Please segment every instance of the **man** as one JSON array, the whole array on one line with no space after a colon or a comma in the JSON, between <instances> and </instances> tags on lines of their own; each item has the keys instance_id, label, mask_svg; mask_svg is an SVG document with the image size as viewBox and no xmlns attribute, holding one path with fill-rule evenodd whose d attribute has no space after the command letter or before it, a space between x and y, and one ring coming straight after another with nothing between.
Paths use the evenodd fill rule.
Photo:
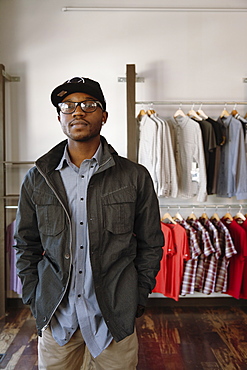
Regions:
<instances>
[{"instance_id":1,"label":"man","mask_svg":"<svg viewBox=\"0 0 247 370\"><path fill-rule=\"evenodd\" d=\"M23 300L25 304L30 304L37 326L39 336L38 351L39 369L80 369L86 349L90 352L90 364L86 369L129 370L135 369L137 364L138 344L135 329L135 318L141 315L147 302L148 294L152 291L162 255L163 235L160 229L160 219L157 199L153 189L152 180L145 168L119 156L100 134L102 125L107 121L106 103L100 85L89 78L73 78L54 89L51 95L51 101L57 109L59 122L67 138L36 161L36 166L27 173L22 185L16 222L17 266L23 285Z\"/></svg>"}]
</instances>

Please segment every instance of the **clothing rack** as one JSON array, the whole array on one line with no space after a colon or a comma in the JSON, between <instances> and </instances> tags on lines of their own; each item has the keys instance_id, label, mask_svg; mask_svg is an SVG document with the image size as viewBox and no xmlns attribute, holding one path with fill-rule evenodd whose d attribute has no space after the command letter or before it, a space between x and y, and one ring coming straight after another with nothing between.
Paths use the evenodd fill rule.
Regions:
<instances>
[{"instance_id":1,"label":"clothing rack","mask_svg":"<svg viewBox=\"0 0 247 370\"><path fill-rule=\"evenodd\" d=\"M19 82L20 80L19 76L14 77L9 75L5 70L5 66L2 64L0 64L0 316L5 315L6 305L6 264L5 246L6 224L6 208L11 206L6 206L6 199L11 197L6 196L6 165L10 164L16 164L19 162L12 162L6 161L6 133L5 110L5 86L6 82L12 83L13 82Z\"/></svg>"},{"instance_id":2,"label":"clothing rack","mask_svg":"<svg viewBox=\"0 0 247 370\"><path fill-rule=\"evenodd\" d=\"M136 105L164 105L162 106L174 105L178 106L185 105L208 105L215 106L219 105L223 106L232 105L239 106L237 105L247 106L247 101L222 101L186 100L146 101L136 101L136 71L135 64L126 64L126 73L127 111L127 156L131 161L137 162L137 141L136 114Z\"/></svg>"},{"instance_id":3,"label":"clothing rack","mask_svg":"<svg viewBox=\"0 0 247 370\"><path fill-rule=\"evenodd\" d=\"M182 105L188 105L193 106L197 105L214 106L223 106L223 108L227 106L236 106L238 105L247 106L247 101L218 101L186 100L177 100L155 101L136 101L136 82L139 82L136 78L135 64L126 65L126 79L127 87L126 85L127 111L127 156L131 161L137 162L138 156L138 140L136 114L136 105L161 106L177 106L181 108ZM163 199L160 205L160 210L169 212L169 209L175 209L179 211L179 209L193 211L197 209L204 209L204 213L209 209L217 211L218 210L228 209L228 212L233 209L240 211L247 208L247 203L229 203L229 201L223 204L216 204L217 200L213 200L213 203L204 204L190 204L181 202L181 204L175 204L171 202L171 204L163 204L164 200ZM165 298L162 294L154 293L150 295L152 297ZM231 298L232 297L225 295L216 293L212 296L221 298L224 296ZM195 298L201 297L205 297L205 295L199 293Z\"/></svg>"}]
</instances>

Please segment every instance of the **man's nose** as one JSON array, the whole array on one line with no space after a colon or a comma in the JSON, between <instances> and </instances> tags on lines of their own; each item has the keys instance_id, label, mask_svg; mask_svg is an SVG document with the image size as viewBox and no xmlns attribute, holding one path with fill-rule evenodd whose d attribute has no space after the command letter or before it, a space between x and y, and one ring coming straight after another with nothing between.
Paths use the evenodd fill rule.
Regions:
<instances>
[{"instance_id":1,"label":"man's nose","mask_svg":"<svg viewBox=\"0 0 247 370\"><path fill-rule=\"evenodd\" d=\"M82 109L79 103L76 107L75 112L74 110L73 115L79 115L77 114L84 115L85 115L85 113Z\"/></svg>"}]
</instances>

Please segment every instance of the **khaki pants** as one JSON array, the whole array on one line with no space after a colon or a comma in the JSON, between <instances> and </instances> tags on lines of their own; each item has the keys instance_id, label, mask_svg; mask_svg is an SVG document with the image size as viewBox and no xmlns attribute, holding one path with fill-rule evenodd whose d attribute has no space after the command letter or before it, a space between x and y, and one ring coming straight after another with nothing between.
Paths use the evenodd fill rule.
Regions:
<instances>
[{"instance_id":1,"label":"khaki pants","mask_svg":"<svg viewBox=\"0 0 247 370\"><path fill-rule=\"evenodd\" d=\"M113 340L109 346L97 357L94 359L89 352L82 337L80 330L77 330L68 343L62 347L58 345L52 336L50 329L48 327L38 339L38 366L39 370L135 370L138 362L138 341L136 331L134 333L118 343Z\"/></svg>"}]
</instances>

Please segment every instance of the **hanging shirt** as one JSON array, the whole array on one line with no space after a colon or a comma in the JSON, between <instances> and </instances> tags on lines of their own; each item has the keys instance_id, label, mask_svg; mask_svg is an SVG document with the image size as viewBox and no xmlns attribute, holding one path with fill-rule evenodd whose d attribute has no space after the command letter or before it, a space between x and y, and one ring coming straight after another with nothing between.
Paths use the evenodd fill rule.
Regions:
<instances>
[{"instance_id":1,"label":"hanging shirt","mask_svg":"<svg viewBox=\"0 0 247 370\"><path fill-rule=\"evenodd\" d=\"M247 157L247 120L244 118L239 114L239 113L234 116L234 117L240 121L242 125L244 135L245 151Z\"/></svg>"},{"instance_id":2,"label":"hanging shirt","mask_svg":"<svg viewBox=\"0 0 247 370\"><path fill-rule=\"evenodd\" d=\"M156 150L154 168L157 180L157 195L167 197L170 195L170 165L168 159L167 152L167 147L163 139L163 130L164 132L163 122L159 119L157 115L153 114L149 116L156 124L157 128L156 135Z\"/></svg>"},{"instance_id":3,"label":"hanging shirt","mask_svg":"<svg viewBox=\"0 0 247 370\"><path fill-rule=\"evenodd\" d=\"M158 130L156 122L150 118L147 114L137 117L137 121L139 125L139 138L138 159L138 163L146 167L150 174L154 184L154 188L157 194L158 190L158 181L156 172L157 152L157 132Z\"/></svg>"},{"instance_id":4,"label":"hanging shirt","mask_svg":"<svg viewBox=\"0 0 247 370\"><path fill-rule=\"evenodd\" d=\"M201 292L203 291L204 283L204 281L206 277L207 269L204 267L208 267L205 264L209 256L213 254L215 251L211 242L210 237L208 232L199 221L199 220L188 219L187 221L197 232L197 238L201 249L201 253L198 260L195 283L195 290Z\"/></svg>"},{"instance_id":5,"label":"hanging shirt","mask_svg":"<svg viewBox=\"0 0 247 370\"><path fill-rule=\"evenodd\" d=\"M177 221L186 231L188 239L190 251L190 259L185 261L184 264L184 270L181 287L181 291L180 293L183 297L187 294L194 294L195 288L195 283L196 273L198 261L198 257L200 256L201 252L197 239L197 234L195 230L184 220L179 220L181 221Z\"/></svg>"},{"instance_id":6,"label":"hanging shirt","mask_svg":"<svg viewBox=\"0 0 247 370\"><path fill-rule=\"evenodd\" d=\"M177 177L176 166L173 149L172 145L171 140L170 130L168 124L163 120L156 114L149 115L150 117L157 125L157 147L155 169L158 185L157 195L167 197L177 197L178 190Z\"/></svg>"},{"instance_id":7,"label":"hanging shirt","mask_svg":"<svg viewBox=\"0 0 247 370\"><path fill-rule=\"evenodd\" d=\"M247 299L247 249L246 252L244 254L244 267L242 279L242 282L240 294L240 298ZM245 230L246 234L246 239L247 237L247 218L245 221L240 223L240 226Z\"/></svg>"},{"instance_id":8,"label":"hanging shirt","mask_svg":"<svg viewBox=\"0 0 247 370\"><path fill-rule=\"evenodd\" d=\"M205 275L204 279L202 292L205 294L210 294L214 292L215 291L215 287L217 275L218 260L221 254L220 244L219 243L218 232L217 230L210 220L203 218L199 218L199 220L204 227L207 231L209 235L211 242L212 245L214 249L214 252L209 255L209 256L205 258L204 263L204 267Z\"/></svg>"},{"instance_id":9,"label":"hanging shirt","mask_svg":"<svg viewBox=\"0 0 247 370\"><path fill-rule=\"evenodd\" d=\"M174 147L174 154L176 163L178 180L178 190L179 188L178 196L185 198L190 198L197 195L197 201L204 202L207 198L207 190L206 192L207 181L205 161L202 137L201 129L198 123L188 117L179 116L175 118L168 120L169 126L173 137L172 140Z\"/></svg>"},{"instance_id":10,"label":"hanging shirt","mask_svg":"<svg viewBox=\"0 0 247 370\"><path fill-rule=\"evenodd\" d=\"M213 189L214 173L215 164L216 146L217 148L215 134L213 127L210 122L207 121L207 120L203 120L198 122L202 131L203 144L204 148L205 160L206 167L207 181L207 191L208 195L213 193Z\"/></svg>"},{"instance_id":11,"label":"hanging shirt","mask_svg":"<svg viewBox=\"0 0 247 370\"><path fill-rule=\"evenodd\" d=\"M226 137L226 141L221 150L221 160L219 169L219 173L217 191L217 196L222 197L231 197L236 196L237 200L247 199L247 165L243 130L240 121L231 116L223 118L218 118L224 132L224 136Z\"/></svg>"},{"instance_id":12,"label":"hanging shirt","mask_svg":"<svg viewBox=\"0 0 247 370\"><path fill-rule=\"evenodd\" d=\"M184 266L184 261L190 259L190 254L187 236L186 232L183 227L178 224L167 224L161 223L161 227L165 238L168 236L170 246L169 248L171 253L164 255L161 261L161 273L157 275L157 283L153 291L154 292L162 293L167 297L171 298L178 301L180 292ZM165 277L164 282L162 282L162 277Z\"/></svg>"},{"instance_id":13,"label":"hanging shirt","mask_svg":"<svg viewBox=\"0 0 247 370\"><path fill-rule=\"evenodd\" d=\"M176 198L178 194L178 187L177 174L176 163L173 149L171 136L169 124L165 121L163 121L163 169L167 166L169 167L170 177L170 191L169 196Z\"/></svg>"},{"instance_id":14,"label":"hanging shirt","mask_svg":"<svg viewBox=\"0 0 247 370\"><path fill-rule=\"evenodd\" d=\"M229 231L223 223L219 220L212 219L213 224L214 224L218 231L218 236L221 252L221 254L218 260L217 275L216 277L215 292L226 292L227 288L228 274L228 268L230 259L233 255L237 253Z\"/></svg>"},{"instance_id":15,"label":"hanging shirt","mask_svg":"<svg viewBox=\"0 0 247 370\"><path fill-rule=\"evenodd\" d=\"M172 231L167 227L165 223L161 222L161 229L164 235L164 237L165 243L163 247L163 254L162 258L160 262L160 269L156 277L156 284L152 292L157 293L161 293L165 295L165 293L167 289L167 283L168 275L171 271L168 271L168 259L172 258L172 257L176 252L175 246L173 238Z\"/></svg>"},{"instance_id":16,"label":"hanging shirt","mask_svg":"<svg viewBox=\"0 0 247 370\"><path fill-rule=\"evenodd\" d=\"M212 126L215 134L216 144L215 157L215 161L213 177L212 186L211 190L212 194L215 194L217 191L217 184L219 169L220 164L221 146L224 145L225 139L223 136L222 129L220 123L216 121L209 117L205 120L208 121Z\"/></svg>"},{"instance_id":17,"label":"hanging shirt","mask_svg":"<svg viewBox=\"0 0 247 370\"><path fill-rule=\"evenodd\" d=\"M243 280L243 276L245 261L245 256L247 256L247 239L246 232L235 220L229 221L222 218L221 220L228 229L231 235L235 248L237 252L231 259L229 264L228 273L228 285L226 293L232 296L237 299L240 298L242 282Z\"/></svg>"},{"instance_id":18,"label":"hanging shirt","mask_svg":"<svg viewBox=\"0 0 247 370\"><path fill-rule=\"evenodd\" d=\"M102 316L96 297L94 287L90 260L86 202L87 200L87 189L90 178L95 173L99 166L100 158L102 151L101 143L93 158L84 160L79 168L71 162L66 147L64 154L57 168L61 175L67 195L70 214L72 222L72 251L73 257L71 278L69 286L63 300L51 320L51 328L53 336L57 343L62 346L69 342L70 339L79 326L83 337L88 348L93 357L97 357L110 343L112 339L111 335Z\"/></svg>"}]
</instances>

